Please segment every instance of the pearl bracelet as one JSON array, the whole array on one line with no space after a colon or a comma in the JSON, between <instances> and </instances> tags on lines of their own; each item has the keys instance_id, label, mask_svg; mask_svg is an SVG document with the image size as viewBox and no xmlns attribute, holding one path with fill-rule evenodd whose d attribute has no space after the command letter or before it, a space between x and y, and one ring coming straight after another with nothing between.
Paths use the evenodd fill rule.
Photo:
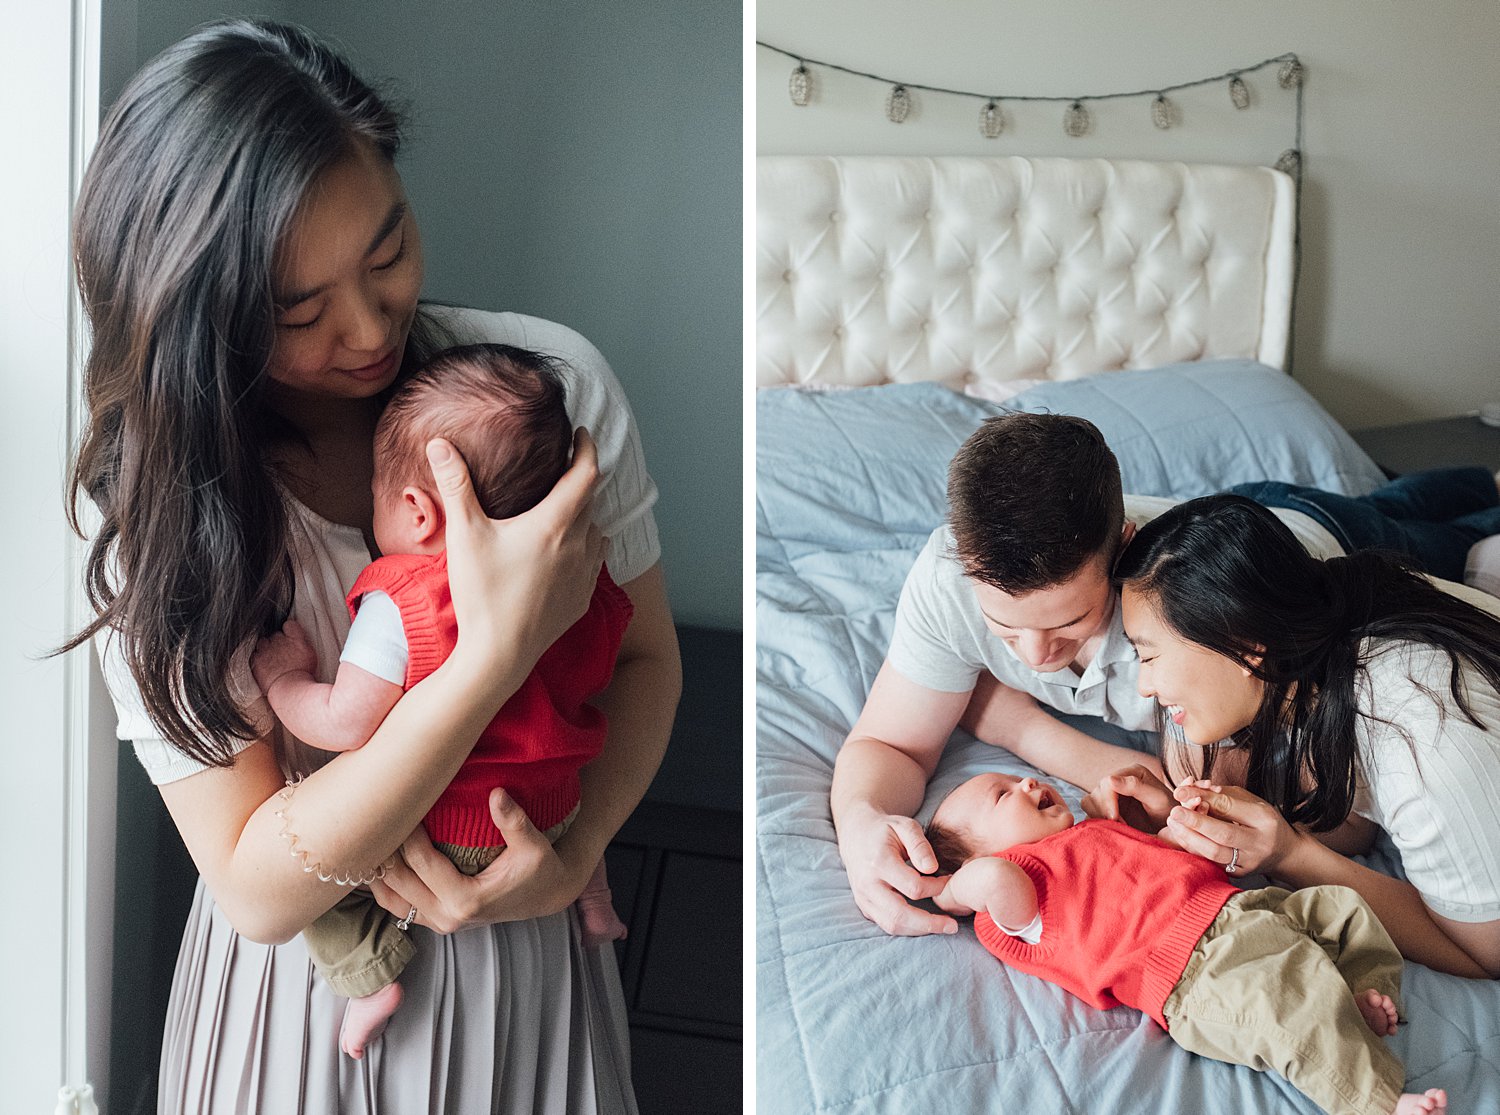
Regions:
<instances>
[{"instance_id":1,"label":"pearl bracelet","mask_svg":"<svg viewBox=\"0 0 1500 1115\"><path fill-rule=\"evenodd\" d=\"M291 831L291 821L288 815L293 796L304 777L299 775L296 779L290 779L278 794L284 805L273 814L282 821L279 835L289 842L290 854L298 860L304 873L315 874L320 881L341 886L363 886L383 877L386 871L386 864L382 864L369 871L347 876L343 871L326 868L320 861L310 861L308 852L299 848L297 835Z\"/></svg>"}]
</instances>

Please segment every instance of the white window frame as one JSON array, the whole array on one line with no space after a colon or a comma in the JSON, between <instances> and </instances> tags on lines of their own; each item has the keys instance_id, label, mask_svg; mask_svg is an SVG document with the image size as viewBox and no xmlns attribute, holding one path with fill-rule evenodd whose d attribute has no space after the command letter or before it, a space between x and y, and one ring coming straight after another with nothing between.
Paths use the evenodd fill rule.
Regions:
<instances>
[{"instance_id":1,"label":"white window frame","mask_svg":"<svg viewBox=\"0 0 1500 1115\"><path fill-rule=\"evenodd\" d=\"M6 1111L40 1115L94 1109L83 1097L91 1086L101 1107L107 1083L113 917L115 796L118 746L97 670L87 652L44 657L89 614L81 591L82 543L68 530L62 504L69 456L80 430L80 370L84 339L70 264L71 209L87 154L96 139L99 103L101 0L8 5L0 45L0 104L6 105L8 171L0 177L0 213L5 214L0 273L0 470L9 487L7 537L0 553L6 596L0 632L0 705L6 716L4 768L11 790L0 813L5 907L0 913L0 943L7 1008L0 1016L0 1082Z\"/></svg>"}]
</instances>

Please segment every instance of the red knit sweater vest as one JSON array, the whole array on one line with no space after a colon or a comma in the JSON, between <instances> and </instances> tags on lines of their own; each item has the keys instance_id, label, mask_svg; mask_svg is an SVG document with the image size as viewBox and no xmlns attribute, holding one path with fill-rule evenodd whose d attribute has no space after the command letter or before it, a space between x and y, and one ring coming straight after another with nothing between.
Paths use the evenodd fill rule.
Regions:
<instances>
[{"instance_id":1,"label":"red knit sweater vest","mask_svg":"<svg viewBox=\"0 0 1500 1115\"><path fill-rule=\"evenodd\" d=\"M1228 899L1239 891L1228 882L1222 866L1175 849L1118 821L1086 820L1060 833L999 853L1022 868L1036 887L1042 926L1042 940L1034 946L1003 932L982 910L975 918L976 934L988 950L1008 965L1051 981L1099 1009L1124 1004L1142 1010L1164 1028L1168 1027L1161 1009L1184 969L1192 951Z\"/></svg>"},{"instance_id":2,"label":"red knit sweater vest","mask_svg":"<svg viewBox=\"0 0 1500 1115\"><path fill-rule=\"evenodd\" d=\"M494 786L504 787L541 831L560 823L580 803L579 770L601 752L606 733L605 715L586 702L607 687L632 607L628 597L602 568L586 614L543 654L530 674L485 728L470 755L423 821L432 840L463 847L496 847L506 843L489 814L488 797ZM436 669L451 653L458 637L444 555L390 555L379 558L363 571L346 597L352 616L362 595L373 590L385 591L399 608L409 653L405 688L410 688Z\"/></svg>"}]
</instances>

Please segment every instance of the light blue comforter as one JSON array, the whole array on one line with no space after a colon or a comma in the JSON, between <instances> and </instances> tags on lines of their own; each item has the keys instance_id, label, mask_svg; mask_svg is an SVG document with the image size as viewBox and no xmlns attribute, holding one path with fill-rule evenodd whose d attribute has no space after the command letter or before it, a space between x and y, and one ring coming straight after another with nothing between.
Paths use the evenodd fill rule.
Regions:
<instances>
[{"instance_id":1,"label":"light blue comforter","mask_svg":"<svg viewBox=\"0 0 1500 1115\"><path fill-rule=\"evenodd\" d=\"M920 547L944 514L945 465L962 439L997 408L927 384L829 392L766 390L757 399L757 1109L767 1115L825 1112L1317 1112L1317 1108L1277 1076L1189 1055L1133 1009L1097 1011L1045 982L1013 972L984 952L966 921L957 936L893 939L860 917L839 860L827 801L834 758L883 659L900 586ZM1286 479L1356 494L1379 484L1381 474L1316 403L1284 375L1255 365L1220 364L1127 373L1036 388L1009 405L1084 414L1099 425L1121 458L1127 492L1188 497L1252 478ZM1500 989L1407 966L1405 981L1407 1023L1392 1040L1414 1088L1446 1087L1455 1112L1500 1111ZM1028 770L1005 753L960 735L951 743L928 792L927 811L956 783L983 769ZM1079 720L1083 730L1120 741L1124 735L1093 720ZM1397 871L1388 847L1369 862Z\"/></svg>"}]
</instances>

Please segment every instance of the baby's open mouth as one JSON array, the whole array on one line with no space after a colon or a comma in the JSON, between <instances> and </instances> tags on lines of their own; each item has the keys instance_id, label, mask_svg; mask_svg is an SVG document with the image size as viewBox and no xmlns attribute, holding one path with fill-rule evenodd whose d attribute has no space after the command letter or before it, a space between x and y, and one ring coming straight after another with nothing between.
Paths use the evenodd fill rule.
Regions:
<instances>
[{"instance_id":1,"label":"baby's open mouth","mask_svg":"<svg viewBox=\"0 0 1500 1115\"><path fill-rule=\"evenodd\" d=\"M1041 789L1038 800L1038 810L1044 810L1058 803L1050 790L1045 789Z\"/></svg>"}]
</instances>

